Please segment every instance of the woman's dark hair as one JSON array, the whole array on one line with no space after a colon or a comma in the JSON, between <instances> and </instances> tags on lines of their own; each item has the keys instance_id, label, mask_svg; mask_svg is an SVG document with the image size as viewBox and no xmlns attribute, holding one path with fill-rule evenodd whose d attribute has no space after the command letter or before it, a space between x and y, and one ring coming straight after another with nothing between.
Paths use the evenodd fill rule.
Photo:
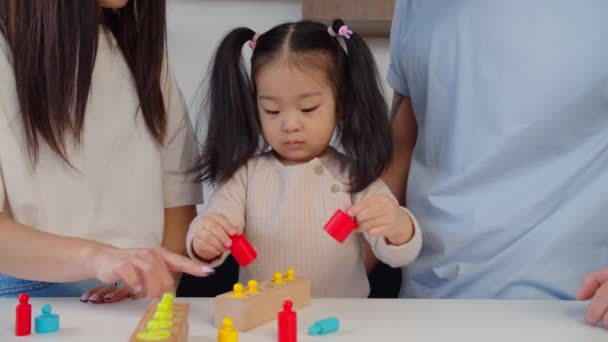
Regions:
<instances>
[{"instance_id":1,"label":"woman's dark hair","mask_svg":"<svg viewBox=\"0 0 608 342\"><path fill-rule=\"evenodd\" d=\"M287 58L294 61L299 65L312 65L324 68L328 78L334 83L337 111L337 131L340 144L350 161L348 167L351 178L350 191L355 192L361 191L382 175L390 161L392 154L391 130L388 117L388 109L382 91L373 55L364 41L355 31L349 39L338 38L329 35L327 25L308 21L282 24L259 36L251 58L251 78L243 62L242 51L243 45L254 38L255 32L247 28L238 28L230 32L220 44L212 62L207 96L200 115L208 114L207 136L198 166L199 180L214 183L224 183L261 148L261 131L256 100L255 78L257 70L276 58ZM331 25L336 33L345 23L337 18ZM339 43L343 39L346 50Z\"/></svg>"},{"instance_id":2,"label":"woman's dark hair","mask_svg":"<svg viewBox=\"0 0 608 342\"><path fill-rule=\"evenodd\" d=\"M82 134L96 56L100 23L114 35L132 73L142 112L149 131L160 144L164 139L166 120L165 108L161 91L161 73L165 56L166 27L165 0L130 0L125 7L117 10L99 8L96 0L46 0L42 1L0 0L0 30L7 42L16 81L16 89L30 156L37 161L41 139L67 162L66 139L71 134L79 143Z\"/></svg>"}]
</instances>

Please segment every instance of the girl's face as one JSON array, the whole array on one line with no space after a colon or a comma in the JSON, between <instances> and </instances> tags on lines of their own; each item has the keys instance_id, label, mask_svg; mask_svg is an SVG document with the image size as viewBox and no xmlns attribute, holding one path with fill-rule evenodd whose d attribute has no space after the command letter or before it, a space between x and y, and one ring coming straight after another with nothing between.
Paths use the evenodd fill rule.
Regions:
<instances>
[{"instance_id":1,"label":"girl's face","mask_svg":"<svg viewBox=\"0 0 608 342\"><path fill-rule=\"evenodd\" d=\"M319 68L311 67L307 68L297 67L284 58L279 58L265 65L258 70L256 76L257 102L264 139L278 155L279 159L286 165L307 162L316 157L320 156L328 147L336 126L336 106L333 88L325 73Z\"/></svg>"},{"instance_id":2,"label":"girl's face","mask_svg":"<svg viewBox=\"0 0 608 342\"><path fill-rule=\"evenodd\" d=\"M99 7L112 9L116 9L123 8L127 4L129 0L97 0L97 3Z\"/></svg>"}]
</instances>

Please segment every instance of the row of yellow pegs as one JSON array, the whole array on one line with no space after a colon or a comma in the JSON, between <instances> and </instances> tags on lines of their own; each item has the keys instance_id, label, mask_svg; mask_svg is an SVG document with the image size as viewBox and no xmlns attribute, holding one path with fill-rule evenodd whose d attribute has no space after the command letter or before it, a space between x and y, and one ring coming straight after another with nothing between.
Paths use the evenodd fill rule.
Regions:
<instances>
[{"instance_id":1,"label":"row of yellow pegs","mask_svg":"<svg viewBox=\"0 0 608 342\"><path fill-rule=\"evenodd\" d=\"M236 283L233 287L233 292L231 297L236 298L242 298L247 297L248 294L252 294L259 293L258 284L257 280L249 280L246 292L242 283ZM288 281L296 280L295 271L292 269L288 269L287 268L285 278L281 272L276 272L273 277L272 284L277 285L281 285Z\"/></svg>"},{"instance_id":2,"label":"row of yellow pegs","mask_svg":"<svg viewBox=\"0 0 608 342\"><path fill-rule=\"evenodd\" d=\"M166 329L172 328L174 324L173 320L173 304L174 296L170 293L165 293L160 301L157 305L157 309L154 314L152 319L147 323L146 330L140 332L136 335L137 339L144 341L157 341L167 339L171 337L171 331Z\"/></svg>"}]
</instances>

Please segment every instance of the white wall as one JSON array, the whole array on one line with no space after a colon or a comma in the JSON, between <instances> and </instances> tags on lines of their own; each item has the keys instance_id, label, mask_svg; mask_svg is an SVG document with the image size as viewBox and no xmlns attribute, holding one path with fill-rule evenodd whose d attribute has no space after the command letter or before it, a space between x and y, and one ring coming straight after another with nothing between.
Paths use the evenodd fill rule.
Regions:
<instances>
[{"instance_id":1,"label":"white wall","mask_svg":"<svg viewBox=\"0 0 608 342\"><path fill-rule=\"evenodd\" d=\"M168 37L169 51L178 81L190 106L194 100L194 96L206 71L214 50L221 39L229 30L238 26L245 26L257 31L263 32L280 23L301 20L301 1L296 0L168 0ZM375 55L381 75L384 79L389 64L388 49L388 39L368 39L368 43Z\"/></svg>"},{"instance_id":2,"label":"white wall","mask_svg":"<svg viewBox=\"0 0 608 342\"><path fill-rule=\"evenodd\" d=\"M206 72L214 50L221 39L230 29L240 26L246 26L256 31L263 32L280 23L301 20L301 0L168 0L168 38L169 52L178 82L186 98L193 120L195 120L195 108L200 85ZM381 76L385 80L389 62L388 39L367 39L368 43L375 56ZM385 91L389 101L390 93L388 87L385 83ZM211 192L205 188L205 198Z\"/></svg>"}]
</instances>

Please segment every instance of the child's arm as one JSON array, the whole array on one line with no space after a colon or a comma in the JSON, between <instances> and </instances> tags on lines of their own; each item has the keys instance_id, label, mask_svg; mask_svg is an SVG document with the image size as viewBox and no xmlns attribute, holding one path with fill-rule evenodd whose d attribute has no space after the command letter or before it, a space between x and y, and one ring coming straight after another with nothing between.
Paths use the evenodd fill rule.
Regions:
<instances>
[{"instance_id":1,"label":"child's arm","mask_svg":"<svg viewBox=\"0 0 608 342\"><path fill-rule=\"evenodd\" d=\"M186 241L187 250L190 257L206 262L210 262L210 266L216 267L222 264L228 255L227 251L231 244L230 235L243 234L245 225L246 203L247 166L243 166L227 181L216 188L210 197L208 205L204 212L195 219L190 226Z\"/></svg>"},{"instance_id":2,"label":"child's arm","mask_svg":"<svg viewBox=\"0 0 608 342\"><path fill-rule=\"evenodd\" d=\"M369 242L374 253L381 261L392 267L401 267L407 265L417 257L421 249L422 239L420 229L416 220L409 210L398 205L397 201L388 188L381 180L377 180L362 192L355 195L353 199L354 205L348 209L348 214L356 218L358 225L358 231L363 233L365 237Z\"/></svg>"}]
</instances>

